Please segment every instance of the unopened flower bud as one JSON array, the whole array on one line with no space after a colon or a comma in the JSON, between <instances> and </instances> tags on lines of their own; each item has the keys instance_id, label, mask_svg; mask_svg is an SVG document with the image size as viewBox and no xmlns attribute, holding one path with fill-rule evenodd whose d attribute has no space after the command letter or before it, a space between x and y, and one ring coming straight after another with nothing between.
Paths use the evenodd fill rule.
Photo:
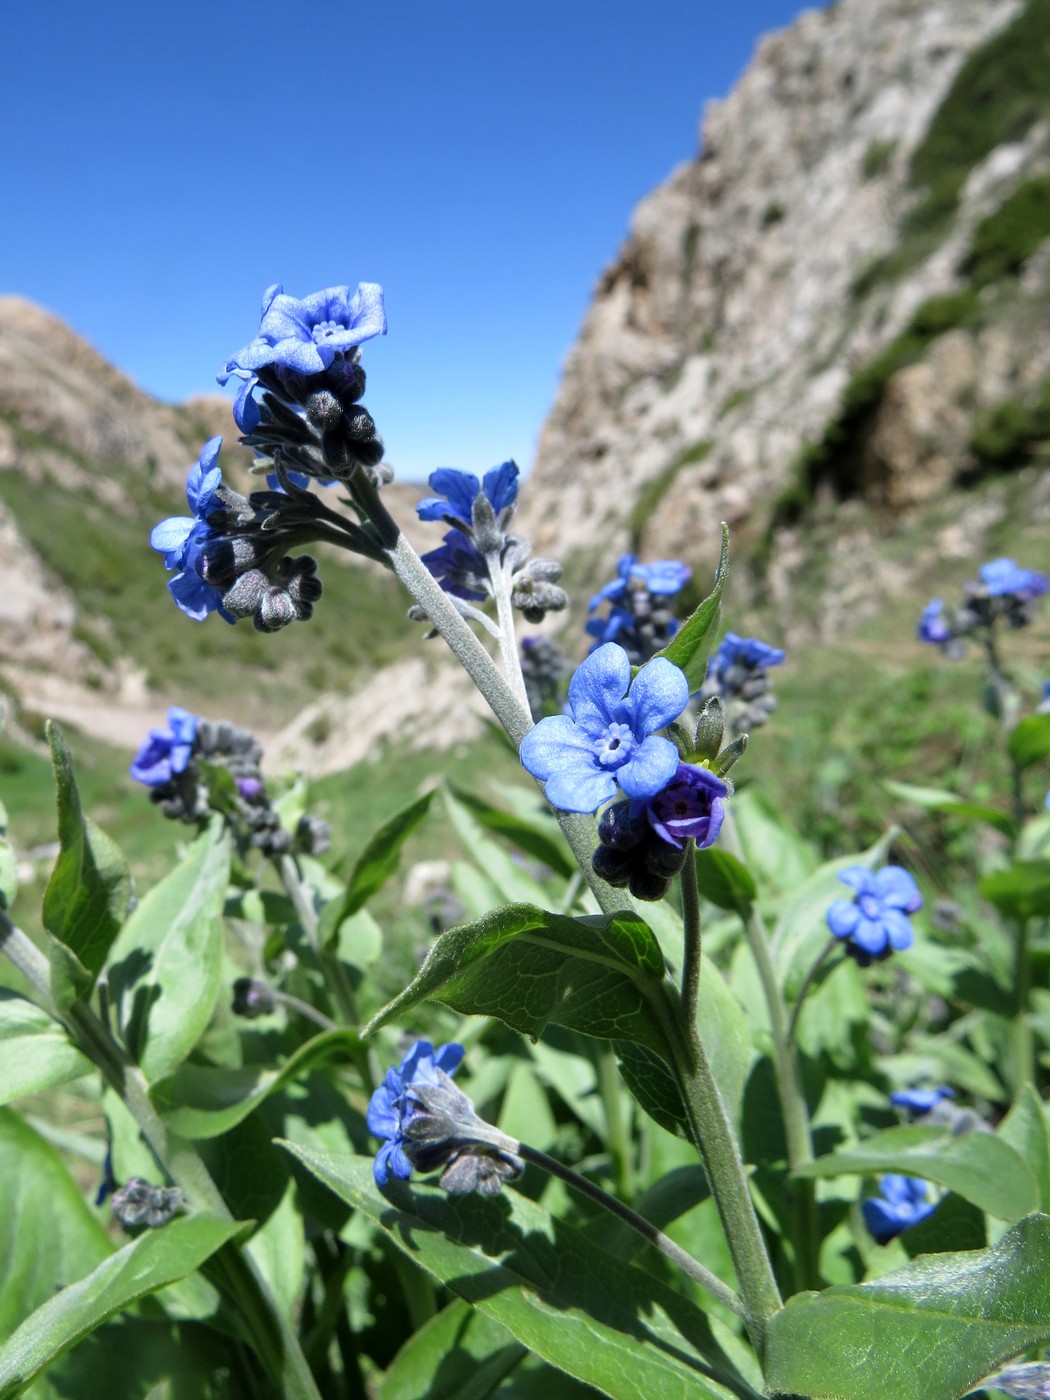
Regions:
<instances>
[{"instance_id":1,"label":"unopened flower bud","mask_svg":"<svg viewBox=\"0 0 1050 1400\"><path fill-rule=\"evenodd\" d=\"M712 766L718 776L723 777L742 756L748 746L749 735L745 733L740 735L722 750L718 755Z\"/></svg>"},{"instance_id":2,"label":"unopened flower bud","mask_svg":"<svg viewBox=\"0 0 1050 1400\"><path fill-rule=\"evenodd\" d=\"M114 1215L125 1229L134 1229L139 1227L156 1228L167 1223L183 1208L184 1199L181 1191L175 1187L156 1187L140 1177L133 1177L112 1197L112 1207Z\"/></svg>"},{"instance_id":3,"label":"unopened flower bud","mask_svg":"<svg viewBox=\"0 0 1050 1400\"><path fill-rule=\"evenodd\" d=\"M261 632L272 633L296 620L300 620L301 612L287 590L278 586L271 586L261 596L254 617L254 627Z\"/></svg>"},{"instance_id":4,"label":"unopened flower bud","mask_svg":"<svg viewBox=\"0 0 1050 1400\"><path fill-rule=\"evenodd\" d=\"M254 978L244 977L236 979L233 985L232 1009L235 1015L250 1019L270 1014L274 1011L277 1003L272 990L264 983Z\"/></svg>"},{"instance_id":5,"label":"unopened flower bud","mask_svg":"<svg viewBox=\"0 0 1050 1400\"><path fill-rule=\"evenodd\" d=\"M708 761L715 759L721 750L725 728L725 718L721 700L716 696L712 696L705 704L698 718L693 739L693 747L697 756Z\"/></svg>"},{"instance_id":6,"label":"unopened flower bud","mask_svg":"<svg viewBox=\"0 0 1050 1400\"><path fill-rule=\"evenodd\" d=\"M251 569L238 577L223 597L223 607L235 616L243 618L254 616L261 600L270 585L267 576L259 569Z\"/></svg>"},{"instance_id":7,"label":"unopened flower bud","mask_svg":"<svg viewBox=\"0 0 1050 1400\"><path fill-rule=\"evenodd\" d=\"M311 425L321 431L337 428L343 420L343 407L336 395L328 390L318 390L308 397L305 404L306 416Z\"/></svg>"},{"instance_id":8,"label":"unopened flower bud","mask_svg":"<svg viewBox=\"0 0 1050 1400\"><path fill-rule=\"evenodd\" d=\"M483 492L479 492L473 502L471 523L474 544L479 554L485 557L492 555L499 555L503 544L503 534L497 525L495 513L491 503Z\"/></svg>"}]
</instances>

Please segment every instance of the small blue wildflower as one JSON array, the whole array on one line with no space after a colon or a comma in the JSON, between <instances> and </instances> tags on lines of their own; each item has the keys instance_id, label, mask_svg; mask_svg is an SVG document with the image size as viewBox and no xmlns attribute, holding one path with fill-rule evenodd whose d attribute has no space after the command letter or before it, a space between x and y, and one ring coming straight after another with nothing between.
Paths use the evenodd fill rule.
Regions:
<instances>
[{"instance_id":1,"label":"small blue wildflower","mask_svg":"<svg viewBox=\"0 0 1050 1400\"><path fill-rule=\"evenodd\" d=\"M422 562L437 580L445 592L467 601L483 600L487 595L487 563L469 539L457 529L450 529L443 537L443 544L421 556Z\"/></svg>"},{"instance_id":2,"label":"small blue wildflower","mask_svg":"<svg viewBox=\"0 0 1050 1400\"><path fill-rule=\"evenodd\" d=\"M930 1186L926 1181L897 1174L887 1174L880 1178L880 1195L864 1200L861 1207L865 1224L877 1243L884 1246L901 1233L928 1218L936 1208L937 1200L930 1200Z\"/></svg>"},{"instance_id":3,"label":"small blue wildflower","mask_svg":"<svg viewBox=\"0 0 1050 1400\"><path fill-rule=\"evenodd\" d=\"M193 514L189 517L169 517L155 526L150 535L151 547L164 555L165 568L178 571L168 582L169 590L177 606L194 620L203 621L211 611L217 611L228 623L235 620L222 606L223 591L204 581L198 569L202 548L219 537L208 523L209 514L222 507L217 494L223 484L218 459L222 438L217 435L204 445L198 461L190 471L187 482L187 502Z\"/></svg>"},{"instance_id":4,"label":"small blue wildflower","mask_svg":"<svg viewBox=\"0 0 1050 1400\"><path fill-rule=\"evenodd\" d=\"M150 787L159 787L171 782L173 777L184 772L189 764L197 734L199 720L197 716L178 706L171 706L168 711L168 724L166 728L153 728L141 746L129 769L132 778Z\"/></svg>"},{"instance_id":5,"label":"small blue wildflower","mask_svg":"<svg viewBox=\"0 0 1050 1400\"><path fill-rule=\"evenodd\" d=\"M466 1053L461 1045L452 1042L435 1051L430 1041L422 1040L415 1043L397 1068L390 1068L381 1084L372 1095L367 1112L367 1127L375 1137L385 1139L375 1158L373 1170L376 1183L382 1187L388 1183L391 1172L398 1180L407 1180L412 1173L412 1165L404 1150L405 1137L404 1130L411 1115L411 1109L406 1098L407 1089L416 1084L440 1085L439 1071L448 1076L454 1075Z\"/></svg>"},{"instance_id":6,"label":"small blue wildflower","mask_svg":"<svg viewBox=\"0 0 1050 1400\"><path fill-rule=\"evenodd\" d=\"M676 560L658 560L648 564L640 564L634 554L623 554L617 563L617 577L604 585L590 600L588 610L592 612L606 600L617 604L626 596L634 580L651 594L667 596L679 592L693 575L690 567Z\"/></svg>"},{"instance_id":7,"label":"small blue wildflower","mask_svg":"<svg viewBox=\"0 0 1050 1400\"><path fill-rule=\"evenodd\" d=\"M416 507L420 520L457 522L469 529L471 525L474 503L479 494L483 494L489 501L496 516L514 505L517 498L519 470L514 461L510 460L485 474L482 482L473 474L449 468L439 469L430 475L428 484L438 495L421 500Z\"/></svg>"},{"instance_id":8,"label":"small blue wildflower","mask_svg":"<svg viewBox=\"0 0 1050 1400\"><path fill-rule=\"evenodd\" d=\"M631 662L622 647L607 643L587 657L570 680L568 696L569 714L544 718L525 736L519 751L526 770L546 784L547 798L556 809L589 814L614 796L618 785L627 797L643 800L657 795L676 774L680 757L674 745L654 732L678 718L688 701L688 684L684 672L661 657L642 667L631 682Z\"/></svg>"},{"instance_id":9,"label":"small blue wildflower","mask_svg":"<svg viewBox=\"0 0 1050 1400\"><path fill-rule=\"evenodd\" d=\"M729 794L728 785L710 770L693 764L679 763L676 772L667 786L643 804L651 828L665 842L680 849L688 839L694 839L699 850L712 845L718 837L725 816L724 803Z\"/></svg>"},{"instance_id":10,"label":"small blue wildflower","mask_svg":"<svg viewBox=\"0 0 1050 1400\"><path fill-rule=\"evenodd\" d=\"M895 1091L890 1094L890 1102L896 1107L916 1116L921 1116L929 1113L942 1102L946 1100L954 1100L956 1096L953 1090L945 1085L930 1089L915 1088L907 1090Z\"/></svg>"},{"instance_id":11,"label":"small blue wildflower","mask_svg":"<svg viewBox=\"0 0 1050 1400\"><path fill-rule=\"evenodd\" d=\"M360 283L351 297L349 286L328 287L301 300L284 294L280 284L274 284L264 292L260 327L257 337L228 360L217 378L224 385L232 374L247 379L256 371L270 365L304 375L321 373L333 363L337 355L354 349L365 341L387 331L382 288L376 283ZM245 398L241 413L250 414Z\"/></svg>"},{"instance_id":12,"label":"small blue wildflower","mask_svg":"<svg viewBox=\"0 0 1050 1400\"><path fill-rule=\"evenodd\" d=\"M917 629L918 640L924 644L945 646L953 640L953 633L946 619L943 602L941 598L934 598L926 607L921 614Z\"/></svg>"},{"instance_id":13,"label":"small blue wildflower","mask_svg":"<svg viewBox=\"0 0 1050 1400\"><path fill-rule=\"evenodd\" d=\"M783 663L787 654L783 650L769 645L756 638L742 638L731 632L725 636L718 649L709 660L707 679L730 692L739 688L732 673L735 669L745 672L763 672L769 668Z\"/></svg>"},{"instance_id":14,"label":"small blue wildflower","mask_svg":"<svg viewBox=\"0 0 1050 1400\"><path fill-rule=\"evenodd\" d=\"M863 966L911 946L914 935L907 917L921 908L923 901L912 876L903 868L891 865L874 872L863 866L851 866L839 872L838 878L856 891L854 901L842 899L833 902L827 912L827 923L834 937L845 942L848 952Z\"/></svg>"},{"instance_id":15,"label":"small blue wildflower","mask_svg":"<svg viewBox=\"0 0 1050 1400\"><path fill-rule=\"evenodd\" d=\"M978 572L981 581L990 596L1014 595L1023 601L1041 596L1050 590L1050 579L1046 574L1021 567L1009 558L999 558L982 565Z\"/></svg>"}]
</instances>

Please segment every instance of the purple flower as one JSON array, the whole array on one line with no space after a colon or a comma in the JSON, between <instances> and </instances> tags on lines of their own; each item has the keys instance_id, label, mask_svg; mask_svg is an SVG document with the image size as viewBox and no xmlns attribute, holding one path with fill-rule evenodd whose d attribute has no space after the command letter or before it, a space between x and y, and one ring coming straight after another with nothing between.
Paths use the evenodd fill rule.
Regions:
<instances>
[{"instance_id":1,"label":"purple flower","mask_svg":"<svg viewBox=\"0 0 1050 1400\"><path fill-rule=\"evenodd\" d=\"M889 1101L896 1107L916 1116L921 1116L929 1113L944 1100L956 1098L954 1091L946 1085L930 1089L913 1089L891 1092Z\"/></svg>"},{"instance_id":2,"label":"purple flower","mask_svg":"<svg viewBox=\"0 0 1050 1400\"><path fill-rule=\"evenodd\" d=\"M376 283L360 283L351 297L349 286L330 287L301 299L285 295L279 283L272 285L264 293L260 328L257 337L228 360L218 378L223 385L232 374L246 379L262 367L271 365L305 375L326 371L338 354L351 350L370 338L387 332L382 288ZM239 397L242 415L249 414L244 389Z\"/></svg>"},{"instance_id":3,"label":"purple flower","mask_svg":"<svg viewBox=\"0 0 1050 1400\"><path fill-rule=\"evenodd\" d=\"M465 1053L462 1046L451 1042L435 1051L430 1041L417 1041L398 1066L388 1070L383 1082L372 1095L367 1112L367 1127L375 1137L385 1139L376 1156L373 1170L376 1183L385 1187L392 1172L398 1180L408 1180L413 1166L404 1152L404 1129L411 1114L407 1091L416 1084L440 1085L440 1073L451 1076L459 1066Z\"/></svg>"},{"instance_id":4,"label":"purple flower","mask_svg":"<svg viewBox=\"0 0 1050 1400\"><path fill-rule=\"evenodd\" d=\"M522 763L533 776L545 783L547 798L556 809L589 814L614 796L618 786L628 798L645 799L655 797L676 774L680 757L674 745L654 732L678 718L688 701L688 684L684 672L661 657L640 668L632 683L630 659L621 647L607 643L587 657L570 680L568 698L569 714L544 718L524 737L520 750Z\"/></svg>"},{"instance_id":5,"label":"purple flower","mask_svg":"<svg viewBox=\"0 0 1050 1400\"><path fill-rule=\"evenodd\" d=\"M990 596L1014 595L1024 602L1047 593L1050 588L1050 579L1046 574L1024 568L1008 558L999 558L982 565L978 572L981 581Z\"/></svg>"},{"instance_id":6,"label":"purple flower","mask_svg":"<svg viewBox=\"0 0 1050 1400\"><path fill-rule=\"evenodd\" d=\"M945 616L943 603L940 598L935 598L926 606L921 615L917 629L918 640L925 644L945 646L953 640L953 634Z\"/></svg>"},{"instance_id":7,"label":"purple flower","mask_svg":"<svg viewBox=\"0 0 1050 1400\"><path fill-rule=\"evenodd\" d=\"M471 527L474 501L482 493L489 501L496 516L513 505L517 499L519 470L514 461L508 461L486 473L482 482L472 474L449 468L439 469L430 475L428 484L438 495L420 501L416 507L419 518L424 521L445 520Z\"/></svg>"},{"instance_id":8,"label":"purple flower","mask_svg":"<svg viewBox=\"0 0 1050 1400\"><path fill-rule=\"evenodd\" d=\"M216 495L223 484L218 459L222 438L218 435L206 443L187 480L187 502L193 514L189 517L169 517L155 526L150 535L151 547L164 555L165 568L179 571L168 582L169 590L177 606L194 620L203 621L211 611L217 611L229 623L235 620L222 606L222 591L204 581L198 569L202 547L219 537L208 523L208 516L223 505Z\"/></svg>"},{"instance_id":9,"label":"purple flower","mask_svg":"<svg viewBox=\"0 0 1050 1400\"><path fill-rule=\"evenodd\" d=\"M878 1244L885 1245L901 1233L929 1217L936 1208L937 1202L931 1201L929 1184L922 1179L887 1173L880 1180L880 1196L866 1199L862 1204L862 1213L866 1226Z\"/></svg>"},{"instance_id":10,"label":"purple flower","mask_svg":"<svg viewBox=\"0 0 1050 1400\"><path fill-rule=\"evenodd\" d=\"M159 787L171 782L172 778L186 770L192 754L199 721L197 716L176 705L168 709L168 727L152 729L140 748L129 769L132 778L150 787Z\"/></svg>"},{"instance_id":11,"label":"purple flower","mask_svg":"<svg viewBox=\"0 0 1050 1400\"><path fill-rule=\"evenodd\" d=\"M469 602L486 598L484 583L488 576L486 561L468 538L457 529L450 529L445 535L441 546L421 556L422 562L437 580L445 592Z\"/></svg>"},{"instance_id":12,"label":"purple flower","mask_svg":"<svg viewBox=\"0 0 1050 1400\"><path fill-rule=\"evenodd\" d=\"M845 942L849 953L863 966L871 961L888 957L892 951L909 948L914 940L908 917L922 907L923 901L912 876L903 868L891 865L874 872L863 866L847 867L837 877L856 891L853 901L841 899L833 902L827 912L827 923L834 937Z\"/></svg>"},{"instance_id":13,"label":"purple flower","mask_svg":"<svg viewBox=\"0 0 1050 1400\"><path fill-rule=\"evenodd\" d=\"M691 577L692 571L687 565L675 560L657 560L650 564L640 564L634 554L623 554L617 563L617 577L604 585L589 602L588 611L594 611L604 601L618 602L626 596L632 581L636 581L654 595L672 595L678 592Z\"/></svg>"},{"instance_id":14,"label":"purple flower","mask_svg":"<svg viewBox=\"0 0 1050 1400\"><path fill-rule=\"evenodd\" d=\"M644 804L650 826L662 840L679 849L692 837L698 849L709 847L718 837L724 818L724 801L728 794L728 785L708 769L687 763L679 763L673 778L662 790Z\"/></svg>"}]
</instances>

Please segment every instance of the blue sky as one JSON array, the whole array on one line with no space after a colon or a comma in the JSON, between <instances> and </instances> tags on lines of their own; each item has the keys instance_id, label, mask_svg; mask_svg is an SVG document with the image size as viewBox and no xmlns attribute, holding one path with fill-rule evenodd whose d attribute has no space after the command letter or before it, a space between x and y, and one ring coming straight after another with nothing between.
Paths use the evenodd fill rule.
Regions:
<instances>
[{"instance_id":1,"label":"blue sky","mask_svg":"<svg viewBox=\"0 0 1050 1400\"><path fill-rule=\"evenodd\" d=\"M796 0L711 5L703 0L529 0L447 0L445 6L410 0L227 0L223 6L199 0L36 0L2 6L0 39L6 62L0 109L5 208L0 224L1 290L25 295L59 314L145 389L170 401L213 389L218 365L255 333L263 287L278 280L295 296L340 282L380 281L386 290L390 335L365 347L370 406L400 476L419 479L439 465L481 471L510 455L526 468L596 279L621 244L635 202L696 151L698 115L708 97L725 95L746 64L760 32L788 23L802 7Z\"/></svg>"}]
</instances>

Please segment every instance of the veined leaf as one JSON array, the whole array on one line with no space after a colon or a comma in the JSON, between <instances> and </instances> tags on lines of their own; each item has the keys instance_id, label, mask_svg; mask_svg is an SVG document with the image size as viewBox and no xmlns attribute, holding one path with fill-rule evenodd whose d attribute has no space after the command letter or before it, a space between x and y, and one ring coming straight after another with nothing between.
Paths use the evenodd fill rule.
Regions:
<instances>
[{"instance_id":1,"label":"veined leaf","mask_svg":"<svg viewBox=\"0 0 1050 1400\"><path fill-rule=\"evenodd\" d=\"M148 1232L102 1261L90 1274L52 1296L28 1316L0 1348L0 1400L8 1400L22 1393L45 1366L120 1310L193 1271L243 1228L240 1224L199 1213Z\"/></svg>"},{"instance_id":2,"label":"veined leaf","mask_svg":"<svg viewBox=\"0 0 1050 1400\"><path fill-rule=\"evenodd\" d=\"M723 523L720 555L712 591L698 606L667 645L657 655L670 661L684 671L690 683L690 690L699 689L705 678L708 658L720 624L722 597L727 577L729 560L729 526Z\"/></svg>"},{"instance_id":3,"label":"veined leaf","mask_svg":"<svg viewBox=\"0 0 1050 1400\"><path fill-rule=\"evenodd\" d=\"M380 1193L373 1182L370 1158L311 1153L287 1145L339 1197L373 1220L417 1264L547 1362L618 1400L720 1400L757 1396L728 1366L703 1314L695 1305L642 1269L621 1262L523 1196L511 1190L499 1202L473 1197L458 1200L432 1188L411 1189L400 1182Z\"/></svg>"},{"instance_id":4,"label":"veined leaf","mask_svg":"<svg viewBox=\"0 0 1050 1400\"><path fill-rule=\"evenodd\" d=\"M1026 1163L1007 1142L991 1134L979 1132L953 1137L943 1129L913 1125L888 1129L863 1142L818 1159L795 1171L796 1176L829 1177L847 1174L899 1173L919 1177L946 1187L996 1217L1011 1222L1039 1208L1040 1199L1037 1181Z\"/></svg>"},{"instance_id":5,"label":"veined leaf","mask_svg":"<svg viewBox=\"0 0 1050 1400\"><path fill-rule=\"evenodd\" d=\"M1050 1217L1036 1214L1011 1227L995 1248L971 1252L925 1255L904 1268L871 1283L837 1287L793 1297L770 1324L767 1347L767 1381L772 1391L805 1395L820 1400L957 1400L1004 1361L1050 1339Z\"/></svg>"},{"instance_id":6,"label":"veined leaf","mask_svg":"<svg viewBox=\"0 0 1050 1400\"><path fill-rule=\"evenodd\" d=\"M221 983L222 915L229 872L229 839L219 818L193 842L184 860L144 897L125 924L112 950L109 972L110 989L119 1025L129 1050L151 1081L169 1075L181 1064L209 1023Z\"/></svg>"},{"instance_id":7,"label":"veined leaf","mask_svg":"<svg viewBox=\"0 0 1050 1400\"><path fill-rule=\"evenodd\" d=\"M668 1053L661 1017L665 960L654 936L642 919L631 911L579 919L547 912L527 903L502 907L472 924L447 931L436 941L415 980L364 1029L366 1036L421 1001L432 998L463 1014L492 1015L533 1038L552 1022L599 1038L634 1041L665 1057Z\"/></svg>"},{"instance_id":8,"label":"veined leaf","mask_svg":"<svg viewBox=\"0 0 1050 1400\"><path fill-rule=\"evenodd\" d=\"M63 1010L89 991L126 916L130 895L130 872L119 847L82 812L71 756L60 729L51 721L46 725L57 789L59 854L44 895L42 917L45 928L59 946L52 961L55 1000ZM73 958L62 957L64 948Z\"/></svg>"}]
</instances>

